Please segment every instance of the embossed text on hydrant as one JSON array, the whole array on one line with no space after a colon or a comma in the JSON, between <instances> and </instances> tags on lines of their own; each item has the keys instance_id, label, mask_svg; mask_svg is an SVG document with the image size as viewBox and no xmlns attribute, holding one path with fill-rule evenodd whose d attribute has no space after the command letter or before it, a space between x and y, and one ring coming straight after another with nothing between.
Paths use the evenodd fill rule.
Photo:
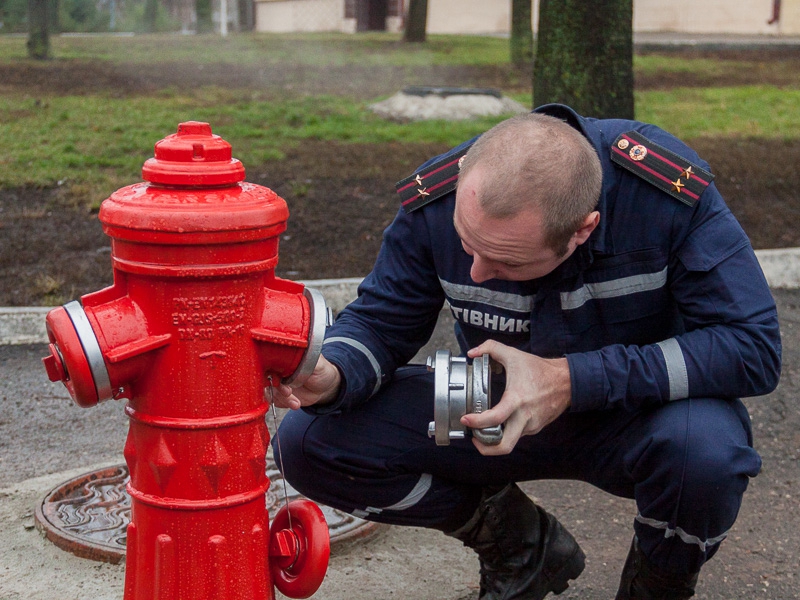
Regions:
<instances>
[{"instance_id":1,"label":"embossed text on hydrant","mask_svg":"<svg viewBox=\"0 0 800 600\"><path fill-rule=\"evenodd\" d=\"M244 293L234 295L218 295L194 297L178 297L173 299L173 305L174 311L171 315L172 323L177 328L181 341L224 339L245 334L245 313L246 299Z\"/></svg>"}]
</instances>

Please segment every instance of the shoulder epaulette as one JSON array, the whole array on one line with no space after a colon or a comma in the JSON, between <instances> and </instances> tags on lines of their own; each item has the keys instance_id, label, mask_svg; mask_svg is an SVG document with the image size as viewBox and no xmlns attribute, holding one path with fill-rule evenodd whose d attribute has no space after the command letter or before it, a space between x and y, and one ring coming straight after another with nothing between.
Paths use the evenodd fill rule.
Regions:
<instances>
[{"instance_id":1,"label":"shoulder epaulette","mask_svg":"<svg viewBox=\"0 0 800 600\"><path fill-rule=\"evenodd\" d=\"M460 160L466 153L470 146L468 146L455 153L448 155L410 176L396 183L396 190L400 197L404 211L409 213L437 199L454 190L458 179Z\"/></svg>"},{"instance_id":2,"label":"shoulder epaulette","mask_svg":"<svg viewBox=\"0 0 800 600\"><path fill-rule=\"evenodd\" d=\"M669 150L651 141L636 131L630 131L619 135L611 149L611 160L689 206L694 205L714 178L713 174Z\"/></svg>"}]
</instances>

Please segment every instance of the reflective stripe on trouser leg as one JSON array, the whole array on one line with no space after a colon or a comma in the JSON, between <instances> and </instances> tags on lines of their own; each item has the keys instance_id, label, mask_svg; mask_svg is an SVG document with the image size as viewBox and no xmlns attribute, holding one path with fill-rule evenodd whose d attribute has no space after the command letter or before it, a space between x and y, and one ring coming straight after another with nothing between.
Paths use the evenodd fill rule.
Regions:
<instances>
[{"instance_id":1,"label":"reflective stripe on trouser leg","mask_svg":"<svg viewBox=\"0 0 800 600\"><path fill-rule=\"evenodd\" d=\"M656 565L666 570L677 572L697 572L716 551L737 517L742 497L750 478L758 473L762 461L750 445L748 428L742 426L747 416L740 402L715 399L692 399L668 404L654 413L654 417L647 425L649 431L629 453L627 458L636 480L636 498L639 510L634 526L642 551Z\"/></svg>"}]
</instances>

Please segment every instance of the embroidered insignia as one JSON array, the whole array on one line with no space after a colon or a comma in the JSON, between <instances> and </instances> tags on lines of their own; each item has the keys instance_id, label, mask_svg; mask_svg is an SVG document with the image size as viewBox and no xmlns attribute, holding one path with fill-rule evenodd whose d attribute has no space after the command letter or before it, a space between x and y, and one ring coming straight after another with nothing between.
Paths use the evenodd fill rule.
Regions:
<instances>
[{"instance_id":1,"label":"embroidered insignia","mask_svg":"<svg viewBox=\"0 0 800 600\"><path fill-rule=\"evenodd\" d=\"M654 143L636 131L629 131L619 136L610 149L612 161L689 206L693 206L714 179L714 175L704 169L671 151ZM629 152L623 151L633 144ZM628 143L623 148L623 141Z\"/></svg>"},{"instance_id":2,"label":"embroidered insignia","mask_svg":"<svg viewBox=\"0 0 800 600\"><path fill-rule=\"evenodd\" d=\"M400 197L404 211L409 213L447 194L455 189L462 160L470 146L467 146L456 153L447 155L423 169L400 181L396 185L397 192Z\"/></svg>"},{"instance_id":3,"label":"embroidered insignia","mask_svg":"<svg viewBox=\"0 0 800 600\"><path fill-rule=\"evenodd\" d=\"M646 157L648 152L646 147L642 145L637 145L630 149L629 156L635 161L641 161Z\"/></svg>"}]
</instances>

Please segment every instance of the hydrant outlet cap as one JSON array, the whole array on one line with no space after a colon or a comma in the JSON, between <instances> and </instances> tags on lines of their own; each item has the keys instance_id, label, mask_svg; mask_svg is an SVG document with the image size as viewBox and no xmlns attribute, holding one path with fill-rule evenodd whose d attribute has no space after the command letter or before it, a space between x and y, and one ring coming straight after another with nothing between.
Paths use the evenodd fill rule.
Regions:
<instances>
[{"instance_id":1,"label":"hydrant outlet cap","mask_svg":"<svg viewBox=\"0 0 800 600\"><path fill-rule=\"evenodd\" d=\"M245 168L238 159L232 158L231 145L219 136L213 134L209 123L190 121L179 124L177 133L168 136L155 144L155 156L144 163L141 174L145 180L155 184L196 187L232 185L245 180Z\"/></svg>"}]
</instances>

